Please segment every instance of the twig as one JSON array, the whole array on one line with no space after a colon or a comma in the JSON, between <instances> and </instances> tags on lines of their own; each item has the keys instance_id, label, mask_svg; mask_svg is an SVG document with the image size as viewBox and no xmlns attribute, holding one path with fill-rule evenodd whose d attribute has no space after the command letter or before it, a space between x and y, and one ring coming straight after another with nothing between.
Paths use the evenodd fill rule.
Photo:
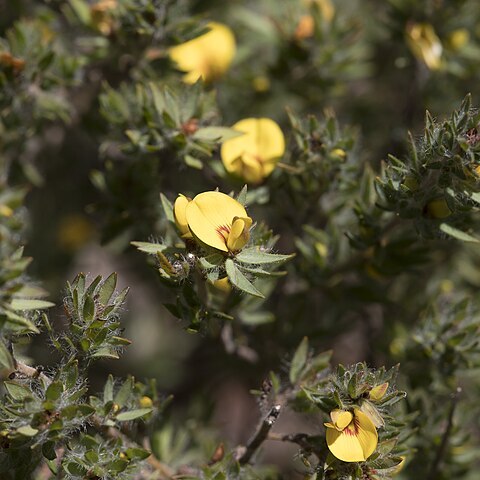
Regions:
<instances>
[{"instance_id":1,"label":"twig","mask_svg":"<svg viewBox=\"0 0 480 480\"><path fill-rule=\"evenodd\" d=\"M16 374L20 374L26 377L34 379L38 379L43 382L45 387L48 387L52 382L51 378L44 374L42 368L40 367L35 368L27 365L22 362L15 360L16 367L14 372L11 373L9 377L11 379L15 378Z\"/></svg>"},{"instance_id":2,"label":"twig","mask_svg":"<svg viewBox=\"0 0 480 480\"><path fill-rule=\"evenodd\" d=\"M248 443L244 451L242 451L240 456L238 460L240 464L245 464L249 462L254 454L265 440L266 440L270 431L278 417L280 413L281 409L281 405L274 405L271 409L267 416L263 420L258 430Z\"/></svg>"},{"instance_id":3,"label":"twig","mask_svg":"<svg viewBox=\"0 0 480 480\"><path fill-rule=\"evenodd\" d=\"M439 446L429 474L426 480L434 480L438 478L438 471L444 456L448 444L448 440L453 426L453 418L454 414L459 398L462 389L458 387L455 392L451 396L451 401L448 416L447 424L444 432L442 438L441 442Z\"/></svg>"}]
</instances>

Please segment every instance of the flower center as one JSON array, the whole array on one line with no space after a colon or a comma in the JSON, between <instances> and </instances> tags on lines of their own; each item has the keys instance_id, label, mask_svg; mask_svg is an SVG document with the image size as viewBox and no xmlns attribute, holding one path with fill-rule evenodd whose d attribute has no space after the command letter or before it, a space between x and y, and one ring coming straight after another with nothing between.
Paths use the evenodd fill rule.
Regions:
<instances>
[{"instance_id":1,"label":"flower center","mask_svg":"<svg viewBox=\"0 0 480 480\"><path fill-rule=\"evenodd\" d=\"M359 420L355 417L350 423L343 431L346 434L352 436L357 436L359 432Z\"/></svg>"},{"instance_id":2,"label":"flower center","mask_svg":"<svg viewBox=\"0 0 480 480\"><path fill-rule=\"evenodd\" d=\"M231 227L226 225L221 225L223 226L219 226L216 230L217 234L226 242L227 242L229 234L230 234Z\"/></svg>"}]
</instances>

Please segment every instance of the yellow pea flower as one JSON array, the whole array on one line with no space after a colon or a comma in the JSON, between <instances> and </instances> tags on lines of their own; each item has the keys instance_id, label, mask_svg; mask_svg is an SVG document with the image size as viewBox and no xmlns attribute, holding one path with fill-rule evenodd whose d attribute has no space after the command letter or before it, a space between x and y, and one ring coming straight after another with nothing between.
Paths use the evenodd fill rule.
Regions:
<instances>
[{"instance_id":1,"label":"yellow pea flower","mask_svg":"<svg viewBox=\"0 0 480 480\"><path fill-rule=\"evenodd\" d=\"M312 37L314 33L315 27L315 23L314 19L310 14L301 16L294 33L294 38L297 40L301 40Z\"/></svg>"},{"instance_id":2,"label":"yellow pea flower","mask_svg":"<svg viewBox=\"0 0 480 480\"><path fill-rule=\"evenodd\" d=\"M236 44L234 35L230 28L225 25L211 21L207 26L210 30L206 33L198 37L170 49L169 53L171 60L175 62L180 70L187 73L183 78L185 83L193 84L200 78L207 82L214 80L224 74L228 69L236 53Z\"/></svg>"},{"instance_id":3,"label":"yellow pea flower","mask_svg":"<svg viewBox=\"0 0 480 480\"><path fill-rule=\"evenodd\" d=\"M358 409L354 409L353 413L348 411L336 409L330 412L331 422L324 424L327 428L326 433L326 439L329 450L335 457L345 462L362 462L372 455L376 448L378 443L378 435L375 426L369 417Z\"/></svg>"},{"instance_id":4,"label":"yellow pea flower","mask_svg":"<svg viewBox=\"0 0 480 480\"><path fill-rule=\"evenodd\" d=\"M250 228L253 223L242 204L225 194L218 192L202 192L190 200L182 195L177 198L174 208L175 218L179 230L183 233L187 227L195 239L208 246L226 252L235 252L241 250L246 244L250 237ZM182 235L186 238L186 232Z\"/></svg>"},{"instance_id":5,"label":"yellow pea flower","mask_svg":"<svg viewBox=\"0 0 480 480\"><path fill-rule=\"evenodd\" d=\"M285 140L281 129L274 121L268 118L249 118L239 121L231 127L234 129L245 134L228 140L223 143L221 149L221 156L225 169L230 173L237 175L249 183L259 183L272 173L280 157L284 154L285 148Z\"/></svg>"},{"instance_id":6,"label":"yellow pea flower","mask_svg":"<svg viewBox=\"0 0 480 480\"><path fill-rule=\"evenodd\" d=\"M451 48L456 51L462 49L468 42L470 38L470 34L468 30L464 28L460 28L455 30L449 35L448 39L448 43Z\"/></svg>"},{"instance_id":7,"label":"yellow pea flower","mask_svg":"<svg viewBox=\"0 0 480 480\"><path fill-rule=\"evenodd\" d=\"M226 294L230 293L232 290L232 286L227 276L222 278L217 280L212 283L213 286L218 290Z\"/></svg>"},{"instance_id":8,"label":"yellow pea flower","mask_svg":"<svg viewBox=\"0 0 480 480\"><path fill-rule=\"evenodd\" d=\"M430 70L438 70L441 66L441 58L443 49L442 44L432 25L423 23L414 23L407 26L406 37L408 45L414 55L419 59L423 61Z\"/></svg>"}]
</instances>

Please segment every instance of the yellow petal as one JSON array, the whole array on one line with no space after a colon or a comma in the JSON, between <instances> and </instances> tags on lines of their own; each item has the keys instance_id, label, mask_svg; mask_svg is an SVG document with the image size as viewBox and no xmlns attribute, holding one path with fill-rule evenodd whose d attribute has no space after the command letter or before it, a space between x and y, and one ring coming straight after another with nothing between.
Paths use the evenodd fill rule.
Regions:
<instances>
[{"instance_id":1,"label":"yellow petal","mask_svg":"<svg viewBox=\"0 0 480 480\"><path fill-rule=\"evenodd\" d=\"M227 242L227 246L229 250L234 252L242 249L248 241L250 237L250 228L252 224L252 219L248 217L244 218L235 218L233 222L232 227L228 236Z\"/></svg>"},{"instance_id":2,"label":"yellow petal","mask_svg":"<svg viewBox=\"0 0 480 480\"><path fill-rule=\"evenodd\" d=\"M231 139L223 143L221 150L221 157L226 170L244 178L247 182L258 183L270 174L274 169L279 158L284 154L285 148L285 140L281 129L274 121L268 118L250 118L239 121L231 127L234 129L245 134Z\"/></svg>"},{"instance_id":3,"label":"yellow petal","mask_svg":"<svg viewBox=\"0 0 480 480\"><path fill-rule=\"evenodd\" d=\"M342 430L350 424L353 418L353 416L351 412L338 409L334 409L330 414L333 423L334 423L335 427L341 430Z\"/></svg>"},{"instance_id":4,"label":"yellow petal","mask_svg":"<svg viewBox=\"0 0 480 480\"><path fill-rule=\"evenodd\" d=\"M327 428L326 437L328 447L332 454L339 459L346 462L359 462L364 461L375 451L378 441L378 437L376 429L371 420L357 408L354 412L353 419L349 425L342 431L338 431L337 429Z\"/></svg>"},{"instance_id":5,"label":"yellow petal","mask_svg":"<svg viewBox=\"0 0 480 480\"><path fill-rule=\"evenodd\" d=\"M182 44L171 48L169 51L170 58L175 62L180 70L187 72L183 80L187 83L194 83L201 77L206 81L210 81L222 75L229 67L235 54L236 49L235 38L232 31L225 25L213 22L211 22L207 25L210 29L208 32Z\"/></svg>"},{"instance_id":6,"label":"yellow petal","mask_svg":"<svg viewBox=\"0 0 480 480\"><path fill-rule=\"evenodd\" d=\"M186 197L180 194L177 198L174 205L174 214L176 225L182 236L190 233L189 230L187 221L186 216L186 207L190 200Z\"/></svg>"},{"instance_id":7,"label":"yellow petal","mask_svg":"<svg viewBox=\"0 0 480 480\"><path fill-rule=\"evenodd\" d=\"M203 243L213 248L223 251L228 252L227 244L227 240L235 217L248 218L245 208L239 202L227 195L219 192L204 192L196 196L186 207L186 219L191 232L199 240Z\"/></svg>"},{"instance_id":8,"label":"yellow petal","mask_svg":"<svg viewBox=\"0 0 480 480\"><path fill-rule=\"evenodd\" d=\"M442 44L432 25L418 23L416 24L410 24L407 28L406 36L408 45L415 56L424 62L429 69L434 70L441 68L441 58L443 49Z\"/></svg>"},{"instance_id":9,"label":"yellow petal","mask_svg":"<svg viewBox=\"0 0 480 480\"><path fill-rule=\"evenodd\" d=\"M388 388L389 384L390 383L386 382L379 385L378 385L371 389L368 395L368 398L373 401L377 401L381 400L384 396Z\"/></svg>"}]
</instances>

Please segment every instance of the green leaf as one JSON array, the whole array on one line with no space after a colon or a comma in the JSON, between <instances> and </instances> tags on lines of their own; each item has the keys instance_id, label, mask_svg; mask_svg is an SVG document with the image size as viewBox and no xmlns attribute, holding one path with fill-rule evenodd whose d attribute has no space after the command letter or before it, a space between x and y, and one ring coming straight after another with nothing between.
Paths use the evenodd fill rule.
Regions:
<instances>
[{"instance_id":1,"label":"green leaf","mask_svg":"<svg viewBox=\"0 0 480 480\"><path fill-rule=\"evenodd\" d=\"M85 24L89 24L91 20L90 10L88 5L85 1L79 0L69 0L70 5L78 17L81 22Z\"/></svg>"},{"instance_id":2,"label":"green leaf","mask_svg":"<svg viewBox=\"0 0 480 480\"><path fill-rule=\"evenodd\" d=\"M42 300L33 299L29 299L13 298L10 303L11 308L16 311L21 311L38 310L48 308L55 306L55 304L51 302Z\"/></svg>"},{"instance_id":3,"label":"green leaf","mask_svg":"<svg viewBox=\"0 0 480 480\"><path fill-rule=\"evenodd\" d=\"M144 408L140 409L137 409L124 412L120 413L115 418L119 421L130 421L144 416L152 412L154 410L151 408Z\"/></svg>"},{"instance_id":4,"label":"green leaf","mask_svg":"<svg viewBox=\"0 0 480 480\"><path fill-rule=\"evenodd\" d=\"M141 448L129 448L124 452L129 459L135 459L142 460L147 458L152 454L149 451Z\"/></svg>"},{"instance_id":5,"label":"green leaf","mask_svg":"<svg viewBox=\"0 0 480 480\"><path fill-rule=\"evenodd\" d=\"M50 401L54 402L59 399L64 390L64 386L62 382L58 381L55 381L50 384L47 389L46 392L45 396L48 401Z\"/></svg>"},{"instance_id":6,"label":"green leaf","mask_svg":"<svg viewBox=\"0 0 480 480\"><path fill-rule=\"evenodd\" d=\"M8 350L6 346L3 341L0 340L0 368L4 369L11 370L14 368L14 364L12 356Z\"/></svg>"},{"instance_id":7,"label":"green leaf","mask_svg":"<svg viewBox=\"0 0 480 480\"><path fill-rule=\"evenodd\" d=\"M201 160L197 159L192 156L188 154L184 156L184 160L186 165L192 168L199 170L203 169L203 163Z\"/></svg>"},{"instance_id":8,"label":"green leaf","mask_svg":"<svg viewBox=\"0 0 480 480\"><path fill-rule=\"evenodd\" d=\"M107 305L113 294L115 290L117 282L117 275L114 271L102 284L100 288L99 287L98 298L99 302L103 305Z\"/></svg>"},{"instance_id":9,"label":"green leaf","mask_svg":"<svg viewBox=\"0 0 480 480\"><path fill-rule=\"evenodd\" d=\"M175 223L174 215L173 206L169 199L162 193L160 193L160 197L163 210L168 221ZM132 244L136 244L133 241ZM138 243L140 242L135 242Z\"/></svg>"},{"instance_id":10,"label":"green leaf","mask_svg":"<svg viewBox=\"0 0 480 480\"><path fill-rule=\"evenodd\" d=\"M42 452L43 456L49 460L56 460L55 442L51 441L48 441L42 444Z\"/></svg>"},{"instance_id":11,"label":"green leaf","mask_svg":"<svg viewBox=\"0 0 480 480\"><path fill-rule=\"evenodd\" d=\"M158 252L162 252L168 248L167 246L160 244L155 243L143 242L134 241L130 244L134 246L139 250L146 253L153 254L157 254Z\"/></svg>"},{"instance_id":12,"label":"green leaf","mask_svg":"<svg viewBox=\"0 0 480 480\"><path fill-rule=\"evenodd\" d=\"M17 429L17 433L28 437L32 437L36 435L37 434L39 430L37 429L32 428L29 424L25 426L20 427Z\"/></svg>"},{"instance_id":13,"label":"green leaf","mask_svg":"<svg viewBox=\"0 0 480 480\"><path fill-rule=\"evenodd\" d=\"M296 384L297 381L306 364L308 353L309 343L307 337L304 337L297 349L293 357L289 373L289 379L292 384Z\"/></svg>"},{"instance_id":14,"label":"green leaf","mask_svg":"<svg viewBox=\"0 0 480 480\"><path fill-rule=\"evenodd\" d=\"M265 298L263 294L250 282L236 266L232 259L227 259L225 263L226 272L229 279L232 284L233 285L242 291L251 295L261 298Z\"/></svg>"},{"instance_id":15,"label":"green leaf","mask_svg":"<svg viewBox=\"0 0 480 480\"><path fill-rule=\"evenodd\" d=\"M106 403L110 401L113 401L113 392L114 380L112 375L110 374L105 384L103 394L103 399L104 403Z\"/></svg>"},{"instance_id":16,"label":"green leaf","mask_svg":"<svg viewBox=\"0 0 480 480\"><path fill-rule=\"evenodd\" d=\"M440 226L440 230L450 236L454 238L465 242L480 243L480 239L474 237L446 223L442 223Z\"/></svg>"},{"instance_id":17,"label":"green leaf","mask_svg":"<svg viewBox=\"0 0 480 480\"><path fill-rule=\"evenodd\" d=\"M246 183L242 188L237 197L237 201L243 205L245 206L246 205L247 197L247 192L248 188Z\"/></svg>"},{"instance_id":18,"label":"green leaf","mask_svg":"<svg viewBox=\"0 0 480 480\"><path fill-rule=\"evenodd\" d=\"M244 134L243 132L239 132L227 127L215 127L211 126L198 129L192 136L193 140L197 140L209 142L223 142L230 139L240 136Z\"/></svg>"},{"instance_id":19,"label":"green leaf","mask_svg":"<svg viewBox=\"0 0 480 480\"><path fill-rule=\"evenodd\" d=\"M18 400L23 400L27 398L32 398L32 392L26 387L18 383L9 381L4 381L4 385L8 393L13 399Z\"/></svg>"},{"instance_id":20,"label":"green leaf","mask_svg":"<svg viewBox=\"0 0 480 480\"><path fill-rule=\"evenodd\" d=\"M259 247L251 247L243 250L237 254L235 258L239 262L249 264L280 264L285 262L289 260L295 256L295 254L285 255L277 254L273 254L261 251Z\"/></svg>"},{"instance_id":21,"label":"green leaf","mask_svg":"<svg viewBox=\"0 0 480 480\"><path fill-rule=\"evenodd\" d=\"M95 304L93 298L90 296L86 296L85 299L83 309L83 316L84 320L88 323L92 322L95 316Z\"/></svg>"},{"instance_id":22,"label":"green leaf","mask_svg":"<svg viewBox=\"0 0 480 480\"><path fill-rule=\"evenodd\" d=\"M128 377L122 385L118 391L114 398L114 403L118 404L122 408L127 402L131 394L133 387L133 377Z\"/></svg>"},{"instance_id":23,"label":"green leaf","mask_svg":"<svg viewBox=\"0 0 480 480\"><path fill-rule=\"evenodd\" d=\"M275 321L275 316L270 312L243 312L239 315L242 322L247 325L260 325L268 323Z\"/></svg>"}]
</instances>

